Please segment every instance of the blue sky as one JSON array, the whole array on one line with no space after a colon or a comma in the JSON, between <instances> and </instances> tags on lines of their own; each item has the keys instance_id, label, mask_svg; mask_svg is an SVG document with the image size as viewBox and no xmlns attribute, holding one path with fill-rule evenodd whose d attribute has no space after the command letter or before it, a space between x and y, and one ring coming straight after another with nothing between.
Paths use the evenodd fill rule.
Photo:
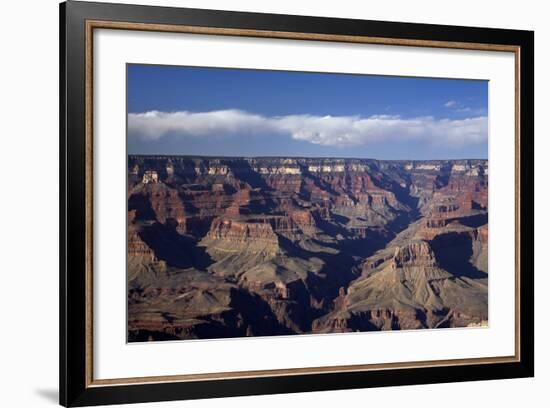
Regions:
<instances>
[{"instance_id":1,"label":"blue sky","mask_svg":"<svg viewBox=\"0 0 550 408\"><path fill-rule=\"evenodd\" d=\"M404 159L487 158L487 116L488 82L482 81L293 72L141 65L128 65L128 153L133 154L183 154L192 155L357 157L387 159Z\"/></svg>"}]
</instances>

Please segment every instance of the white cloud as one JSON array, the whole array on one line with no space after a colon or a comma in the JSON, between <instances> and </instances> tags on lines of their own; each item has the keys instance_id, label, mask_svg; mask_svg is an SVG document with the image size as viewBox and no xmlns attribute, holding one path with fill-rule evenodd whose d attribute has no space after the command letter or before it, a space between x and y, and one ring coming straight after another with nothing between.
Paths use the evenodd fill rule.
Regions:
<instances>
[{"instance_id":1,"label":"white cloud","mask_svg":"<svg viewBox=\"0 0 550 408\"><path fill-rule=\"evenodd\" d=\"M460 146L468 144L485 142L487 138L487 117L483 116L457 120L437 119L430 117L404 118L399 116L375 115L367 117L357 116L329 116L293 115L269 117L238 110L222 110L207 112L165 112L153 111L142 113L130 113L128 119L129 137L145 140L157 140L168 135L187 138L212 137L221 137L235 135L270 135L277 134L318 145L333 146L345 146L364 145L377 142L400 141L408 140L453 146Z\"/></svg>"},{"instance_id":2,"label":"white cloud","mask_svg":"<svg viewBox=\"0 0 550 408\"><path fill-rule=\"evenodd\" d=\"M474 108L467 106L461 102L453 100L450 100L443 105L443 106L449 109L453 112L461 114L477 115L478 116L486 115L486 109L482 108Z\"/></svg>"}]
</instances>

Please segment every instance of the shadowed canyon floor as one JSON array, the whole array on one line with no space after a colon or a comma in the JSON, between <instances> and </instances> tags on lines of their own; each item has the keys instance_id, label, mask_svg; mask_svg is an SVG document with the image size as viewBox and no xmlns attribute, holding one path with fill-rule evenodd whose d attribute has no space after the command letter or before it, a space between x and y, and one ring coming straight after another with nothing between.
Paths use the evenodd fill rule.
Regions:
<instances>
[{"instance_id":1,"label":"shadowed canyon floor","mask_svg":"<svg viewBox=\"0 0 550 408\"><path fill-rule=\"evenodd\" d=\"M191 339L383 330L478 326L486 325L488 318L488 211L488 172L486 160L388 161L361 159L265 158L227 158L168 156L128 156L128 338L130 342L157 340Z\"/></svg>"}]
</instances>

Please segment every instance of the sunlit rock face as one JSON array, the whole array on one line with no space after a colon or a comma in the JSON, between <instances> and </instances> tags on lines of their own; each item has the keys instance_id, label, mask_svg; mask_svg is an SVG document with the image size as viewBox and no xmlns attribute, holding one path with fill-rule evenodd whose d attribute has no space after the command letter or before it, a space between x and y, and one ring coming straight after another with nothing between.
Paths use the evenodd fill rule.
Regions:
<instances>
[{"instance_id":1,"label":"sunlit rock face","mask_svg":"<svg viewBox=\"0 0 550 408\"><path fill-rule=\"evenodd\" d=\"M288 334L483 326L487 324L488 250L488 164L486 160L388 161L361 159L240 157L128 156L128 339L134 341L259 336Z\"/></svg>"}]
</instances>

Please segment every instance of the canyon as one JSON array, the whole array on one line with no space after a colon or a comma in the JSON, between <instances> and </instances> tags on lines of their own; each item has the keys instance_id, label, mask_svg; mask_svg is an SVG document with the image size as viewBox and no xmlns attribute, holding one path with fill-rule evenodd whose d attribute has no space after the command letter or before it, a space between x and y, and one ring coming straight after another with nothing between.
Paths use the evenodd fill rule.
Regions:
<instances>
[{"instance_id":1,"label":"canyon","mask_svg":"<svg viewBox=\"0 0 550 408\"><path fill-rule=\"evenodd\" d=\"M221 157L130 155L128 159L128 228L127 233L128 341L132 342L367 331L427 329L488 326L488 160L455 160L399 161L364 159L277 157Z\"/></svg>"}]
</instances>

